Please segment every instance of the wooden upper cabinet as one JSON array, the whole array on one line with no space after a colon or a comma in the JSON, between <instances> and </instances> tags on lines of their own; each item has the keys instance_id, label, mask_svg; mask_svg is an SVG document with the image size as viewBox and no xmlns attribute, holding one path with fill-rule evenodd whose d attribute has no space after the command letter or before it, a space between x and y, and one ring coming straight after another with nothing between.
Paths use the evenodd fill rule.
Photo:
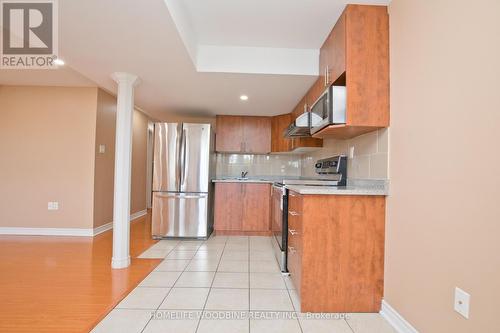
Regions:
<instances>
[{"instance_id":1,"label":"wooden upper cabinet","mask_svg":"<svg viewBox=\"0 0 500 333\"><path fill-rule=\"evenodd\" d=\"M295 107L292 112L291 117L292 115L292 120L294 120L302 114L307 111L307 98L306 100L307 95L303 97Z\"/></svg>"},{"instance_id":2,"label":"wooden upper cabinet","mask_svg":"<svg viewBox=\"0 0 500 333\"><path fill-rule=\"evenodd\" d=\"M329 35L320 50L320 78L322 79L323 87L326 87L333 84L346 70L346 51L345 36L346 32L345 23L345 11L340 17Z\"/></svg>"},{"instance_id":3,"label":"wooden upper cabinet","mask_svg":"<svg viewBox=\"0 0 500 333\"><path fill-rule=\"evenodd\" d=\"M216 116L216 151L223 152L239 152L243 150L243 144L244 140L243 133L243 121L242 117L238 116Z\"/></svg>"},{"instance_id":4,"label":"wooden upper cabinet","mask_svg":"<svg viewBox=\"0 0 500 333\"><path fill-rule=\"evenodd\" d=\"M387 6L367 5L347 5L345 9L320 50L320 78L323 88L332 84L337 85L345 85L347 90L346 125L331 125L313 135L320 138L331 137L342 139L351 138L381 128L389 126L389 24Z\"/></svg>"},{"instance_id":5,"label":"wooden upper cabinet","mask_svg":"<svg viewBox=\"0 0 500 333\"><path fill-rule=\"evenodd\" d=\"M271 124L271 152L287 152L291 150L292 146L292 140L284 137L283 134L284 130L289 126L292 120L292 114L283 114L285 115L280 115L272 117Z\"/></svg>"},{"instance_id":6,"label":"wooden upper cabinet","mask_svg":"<svg viewBox=\"0 0 500 333\"><path fill-rule=\"evenodd\" d=\"M387 6L372 6L348 5L345 11L346 27L346 76L347 98L347 125L389 127L389 22Z\"/></svg>"},{"instance_id":7,"label":"wooden upper cabinet","mask_svg":"<svg viewBox=\"0 0 500 333\"><path fill-rule=\"evenodd\" d=\"M324 83L321 77L311 86L306 95L305 100L306 101L308 110L310 110L311 107L321 95L325 90Z\"/></svg>"},{"instance_id":8,"label":"wooden upper cabinet","mask_svg":"<svg viewBox=\"0 0 500 333\"><path fill-rule=\"evenodd\" d=\"M271 152L271 117L235 116L226 116L220 115L216 117L216 128L217 132L216 143L216 151L219 152L245 153L266 154Z\"/></svg>"},{"instance_id":9,"label":"wooden upper cabinet","mask_svg":"<svg viewBox=\"0 0 500 333\"><path fill-rule=\"evenodd\" d=\"M243 136L244 140L243 145L243 152L249 153L266 154L271 152L271 117L242 117L243 121Z\"/></svg>"}]
</instances>

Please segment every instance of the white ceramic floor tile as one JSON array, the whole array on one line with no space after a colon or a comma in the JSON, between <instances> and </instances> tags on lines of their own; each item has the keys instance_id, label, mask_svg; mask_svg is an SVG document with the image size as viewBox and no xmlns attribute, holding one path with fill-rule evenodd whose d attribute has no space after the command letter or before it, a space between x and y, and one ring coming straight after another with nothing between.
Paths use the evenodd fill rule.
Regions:
<instances>
[{"instance_id":1,"label":"white ceramic floor tile","mask_svg":"<svg viewBox=\"0 0 500 333\"><path fill-rule=\"evenodd\" d=\"M175 240L160 240L150 248L161 249L171 249L178 245L179 241Z\"/></svg>"},{"instance_id":2,"label":"white ceramic floor tile","mask_svg":"<svg viewBox=\"0 0 500 333\"><path fill-rule=\"evenodd\" d=\"M301 308L300 299L297 290L293 289L292 290L288 290L290 297L292 301L293 306L295 310L295 311L300 312Z\"/></svg>"},{"instance_id":3,"label":"white ceramic floor tile","mask_svg":"<svg viewBox=\"0 0 500 333\"><path fill-rule=\"evenodd\" d=\"M166 257L171 250L163 249L153 249L149 248L149 249L145 251L140 255L139 254L138 258L145 259L154 259L152 258L158 259L162 259Z\"/></svg>"},{"instance_id":4,"label":"white ceramic floor tile","mask_svg":"<svg viewBox=\"0 0 500 333\"><path fill-rule=\"evenodd\" d=\"M274 260L268 260L250 261L250 272L260 272L265 273L263 272L272 273L279 273L280 269L276 260L272 259Z\"/></svg>"},{"instance_id":5,"label":"white ceramic floor tile","mask_svg":"<svg viewBox=\"0 0 500 333\"><path fill-rule=\"evenodd\" d=\"M378 313L351 313L353 314L348 314L347 321L349 325L353 329L355 333L397 333L395 329Z\"/></svg>"},{"instance_id":6,"label":"white ceramic floor tile","mask_svg":"<svg viewBox=\"0 0 500 333\"><path fill-rule=\"evenodd\" d=\"M262 261L264 260L269 261L274 260L276 261L274 253L271 251L251 251L250 254L250 260L253 261Z\"/></svg>"},{"instance_id":7,"label":"white ceramic floor tile","mask_svg":"<svg viewBox=\"0 0 500 333\"><path fill-rule=\"evenodd\" d=\"M294 309L287 290L267 289L250 289L250 310L271 311L293 311Z\"/></svg>"},{"instance_id":8,"label":"white ceramic floor tile","mask_svg":"<svg viewBox=\"0 0 500 333\"><path fill-rule=\"evenodd\" d=\"M248 244L245 244L235 243L233 244L226 244L225 249L225 251L244 251L248 252L249 250Z\"/></svg>"},{"instance_id":9,"label":"white ceramic floor tile","mask_svg":"<svg viewBox=\"0 0 500 333\"><path fill-rule=\"evenodd\" d=\"M161 262L155 269L155 271L176 271L181 272L186 268L190 261L188 260L174 260L166 259Z\"/></svg>"},{"instance_id":10,"label":"white ceramic floor tile","mask_svg":"<svg viewBox=\"0 0 500 333\"><path fill-rule=\"evenodd\" d=\"M249 256L249 252L241 251L228 251L224 250L222 257L223 260L248 260Z\"/></svg>"},{"instance_id":11,"label":"white ceramic floor tile","mask_svg":"<svg viewBox=\"0 0 500 333\"><path fill-rule=\"evenodd\" d=\"M301 329L297 319L289 318L291 319L281 318L276 319L250 319L250 331L253 333L301 333ZM281 314L280 318L286 316L286 314ZM332 331L332 333L337 333L335 332Z\"/></svg>"},{"instance_id":12,"label":"white ceramic floor tile","mask_svg":"<svg viewBox=\"0 0 500 333\"><path fill-rule=\"evenodd\" d=\"M225 244L227 240L227 236L212 236L205 242L206 244L217 243L223 243Z\"/></svg>"},{"instance_id":13,"label":"white ceramic floor tile","mask_svg":"<svg viewBox=\"0 0 500 333\"><path fill-rule=\"evenodd\" d=\"M250 252L268 252L273 253L273 249L271 245L252 245L251 243L250 248Z\"/></svg>"},{"instance_id":14,"label":"white ceramic floor tile","mask_svg":"<svg viewBox=\"0 0 500 333\"><path fill-rule=\"evenodd\" d=\"M278 289L286 289L286 286L282 277L280 273L250 273L250 288Z\"/></svg>"},{"instance_id":15,"label":"white ceramic floor tile","mask_svg":"<svg viewBox=\"0 0 500 333\"><path fill-rule=\"evenodd\" d=\"M326 313L327 314L315 313L310 313L299 316L299 321L302 328L303 333L352 333L351 329L347 323L340 314ZM323 318L326 317L327 319Z\"/></svg>"},{"instance_id":16,"label":"white ceramic floor tile","mask_svg":"<svg viewBox=\"0 0 500 333\"><path fill-rule=\"evenodd\" d=\"M140 333L146 325L151 317L151 310L145 310L119 309L114 309L90 332L95 333L108 333L112 332L129 333Z\"/></svg>"},{"instance_id":17,"label":"white ceramic floor tile","mask_svg":"<svg viewBox=\"0 0 500 333\"><path fill-rule=\"evenodd\" d=\"M291 275L284 275L283 278L285 282L287 289L294 290L296 289L290 276Z\"/></svg>"},{"instance_id":18,"label":"white ceramic floor tile","mask_svg":"<svg viewBox=\"0 0 500 333\"><path fill-rule=\"evenodd\" d=\"M203 243L198 249L198 251L215 251L222 252L222 251L225 247L225 243Z\"/></svg>"},{"instance_id":19,"label":"white ceramic floor tile","mask_svg":"<svg viewBox=\"0 0 500 333\"><path fill-rule=\"evenodd\" d=\"M249 282L248 273L235 273L217 272L214 279L213 288L249 288Z\"/></svg>"},{"instance_id":20,"label":"white ceramic floor tile","mask_svg":"<svg viewBox=\"0 0 500 333\"><path fill-rule=\"evenodd\" d=\"M207 251L198 251L193 258L193 259L197 260L202 259L216 260L221 258L222 254L222 250L211 250Z\"/></svg>"},{"instance_id":21,"label":"white ceramic floor tile","mask_svg":"<svg viewBox=\"0 0 500 333\"><path fill-rule=\"evenodd\" d=\"M249 266L248 261L244 260L221 260L220 265L219 263L218 271L223 272L248 272L249 270Z\"/></svg>"},{"instance_id":22,"label":"white ceramic floor tile","mask_svg":"<svg viewBox=\"0 0 500 333\"><path fill-rule=\"evenodd\" d=\"M210 310L234 310L232 311L244 310L249 311L249 289L226 289L212 288L209 295L205 309Z\"/></svg>"},{"instance_id":23,"label":"white ceramic floor tile","mask_svg":"<svg viewBox=\"0 0 500 333\"><path fill-rule=\"evenodd\" d=\"M167 256L166 258L169 259L189 259L193 258L196 253L196 251L184 251L172 250Z\"/></svg>"},{"instance_id":24,"label":"white ceramic floor tile","mask_svg":"<svg viewBox=\"0 0 500 333\"><path fill-rule=\"evenodd\" d=\"M116 308L141 309L156 309L160 305L167 294L171 288L165 288L137 287L124 299L118 304Z\"/></svg>"},{"instance_id":25,"label":"white ceramic floor tile","mask_svg":"<svg viewBox=\"0 0 500 333\"><path fill-rule=\"evenodd\" d=\"M249 333L249 324L248 319L244 318L236 318L232 314L228 314L228 312L220 312L206 311L201 320L197 333Z\"/></svg>"},{"instance_id":26,"label":"white ceramic floor tile","mask_svg":"<svg viewBox=\"0 0 500 333\"><path fill-rule=\"evenodd\" d=\"M198 311L193 315L193 319L166 319L162 318L158 319L152 319L147 325L143 333L195 333L202 313ZM167 310L163 310L159 313L165 312ZM110 333L115 333L113 332L107 332Z\"/></svg>"},{"instance_id":27,"label":"white ceramic floor tile","mask_svg":"<svg viewBox=\"0 0 500 333\"><path fill-rule=\"evenodd\" d=\"M210 287L214 278L215 272L190 272L184 271L175 285L175 287Z\"/></svg>"},{"instance_id":28,"label":"white ceramic floor tile","mask_svg":"<svg viewBox=\"0 0 500 333\"><path fill-rule=\"evenodd\" d=\"M189 264L186 269L186 271L211 271L215 272L217 269L219 263L219 259L193 259Z\"/></svg>"},{"instance_id":29,"label":"white ceramic floor tile","mask_svg":"<svg viewBox=\"0 0 500 333\"><path fill-rule=\"evenodd\" d=\"M232 243L248 243L249 241L248 236L228 236L226 245L227 244Z\"/></svg>"},{"instance_id":30,"label":"white ceramic floor tile","mask_svg":"<svg viewBox=\"0 0 500 333\"><path fill-rule=\"evenodd\" d=\"M197 251L201 244L183 244L181 243L177 245L175 249L177 251Z\"/></svg>"},{"instance_id":31,"label":"white ceramic floor tile","mask_svg":"<svg viewBox=\"0 0 500 333\"><path fill-rule=\"evenodd\" d=\"M181 274L181 272L166 272L152 271L138 286L151 287L172 287Z\"/></svg>"},{"instance_id":32,"label":"white ceramic floor tile","mask_svg":"<svg viewBox=\"0 0 500 333\"><path fill-rule=\"evenodd\" d=\"M203 309L210 289L208 288L172 288L168 294L166 298L160 306L159 309L186 309L201 310Z\"/></svg>"}]
</instances>

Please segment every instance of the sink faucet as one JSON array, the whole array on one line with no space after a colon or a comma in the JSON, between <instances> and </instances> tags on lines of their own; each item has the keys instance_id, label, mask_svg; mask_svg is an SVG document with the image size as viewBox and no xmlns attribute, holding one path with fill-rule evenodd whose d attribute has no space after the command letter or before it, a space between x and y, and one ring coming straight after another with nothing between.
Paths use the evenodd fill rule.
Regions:
<instances>
[{"instance_id":1,"label":"sink faucet","mask_svg":"<svg viewBox=\"0 0 500 333\"><path fill-rule=\"evenodd\" d=\"M246 177L248 173L248 171L242 171L241 174L241 178L246 178Z\"/></svg>"}]
</instances>

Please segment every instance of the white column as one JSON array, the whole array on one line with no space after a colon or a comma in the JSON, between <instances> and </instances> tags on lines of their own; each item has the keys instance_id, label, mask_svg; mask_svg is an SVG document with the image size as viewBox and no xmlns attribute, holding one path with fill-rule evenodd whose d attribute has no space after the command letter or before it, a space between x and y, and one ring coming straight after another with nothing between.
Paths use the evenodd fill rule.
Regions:
<instances>
[{"instance_id":1,"label":"white column","mask_svg":"<svg viewBox=\"0 0 500 333\"><path fill-rule=\"evenodd\" d=\"M130 199L131 177L132 137L132 133L134 102L134 88L138 81L138 76L129 73L117 72L111 76L118 84L116 126L115 159L114 190L113 227L113 240L112 269L127 268L130 264L129 246L130 240Z\"/></svg>"}]
</instances>

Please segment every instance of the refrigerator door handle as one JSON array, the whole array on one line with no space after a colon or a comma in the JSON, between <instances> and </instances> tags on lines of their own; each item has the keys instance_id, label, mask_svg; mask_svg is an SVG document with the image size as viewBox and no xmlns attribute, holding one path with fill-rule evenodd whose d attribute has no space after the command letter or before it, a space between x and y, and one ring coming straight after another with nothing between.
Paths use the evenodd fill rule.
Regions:
<instances>
[{"instance_id":1,"label":"refrigerator door handle","mask_svg":"<svg viewBox=\"0 0 500 333\"><path fill-rule=\"evenodd\" d=\"M186 142L187 138L186 135L186 131L183 127L181 137L181 148L180 155L181 153L180 160L180 187L179 189L181 192L184 185L184 182L186 174L186 154L187 154L186 150L187 146Z\"/></svg>"}]
</instances>

